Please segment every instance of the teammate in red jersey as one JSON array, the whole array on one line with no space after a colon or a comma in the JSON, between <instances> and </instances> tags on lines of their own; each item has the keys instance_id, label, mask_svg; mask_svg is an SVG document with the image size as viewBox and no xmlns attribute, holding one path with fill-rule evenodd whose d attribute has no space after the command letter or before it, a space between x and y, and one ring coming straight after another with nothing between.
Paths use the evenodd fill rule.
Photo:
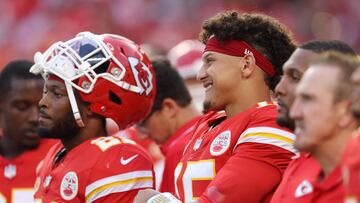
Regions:
<instances>
[{"instance_id":1,"label":"teammate in red jersey","mask_svg":"<svg viewBox=\"0 0 360 203\"><path fill-rule=\"evenodd\" d=\"M35 54L35 64L30 70L35 74L41 73L45 79L43 96L39 103L40 109L40 120L39 134L43 137L59 138L62 142L53 147L46 156L37 176L35 187L36 191L35 196L37 202L131 202L139 189L154 187L154 176L152 161L149 155L132 141L123 138L111 136L106 137L105 118L111 118L117 123L120 130L143 119L150 112L155 96L155 77L151 63L139 46L127 39L117 35L106 34L96 35L89 32L82 32L66 42L58 42L54 44L45 52Z\"/></svg>"},{"instance_id":2,"label":"teammate in red jersey","mask_svg":"<svg viewBox=\"0 0 360 203\"><path fill-rule=\"evenodd\" d=\"M343 42L334 40L315 40L313 41L306 42L297 48L283 67L284 74L275 89L277 97L279 114L277 120L278 124L289 129L294 130L295 124L294 120L289 117L289 110L295 98L295 91L304 73L307 69L311 61L322 53L331 50L347 54L355 54L351 47ZM296 189L303 186L303 182L314 178L317 172L321 169L319 164L311 154L303 152L291 162L284 174L284 176L272 199L273 203L282 202L288 202L288 198L294 198Z\"/></svg>"},{"instance_id":3,"label":"teammate in red jersey","mask_svg":"<svg viewBox=\"0 0 360 203\"><path fill-rule=\"evenodd\" d=\"M148 135L153 140L161 146L161 150L165 156L165 162L163 176L160 189L161 192L170 192L175 194L174 171L182 156L185 147L189 141L196 123L199 119L199 113L191 101L191 97L186 87L184 82L179 74L176 70L165 57L157 57L152 59L152 63L155 71L157 82L157 89L155 102L150 115L143 121L137 125L137 129L144 134Z\"/></svg>"},{"instance_id":4,"label":"teammate in red jersey","mask_svg":"<svg viewBox=\"0 0 360 203\"><path fill-rule=\"evenodd\" d=\"M26 60L17 60L11 62L5 66L0 75L0 123L3 131L3 135L0 139L0 203L10 202L15 203L32 202L34 193L33 187L36 176L36 168L39 163L45 156L47 152L54 142L47 140L41 140L37 133L39 112L38 107L38 103L41 97L43 82L42 78L29 73L29 69L34 63Z\"/></svg>"},{"instance_id":5,"label":"teammate in red jersey","mask_svg":"<svg viewBox=\"0 0 360 203\"><path fill-rule=\"evenodd\" d=\"M284 170L296 152L292 146L294 135L276 124L276 105L270 101L270 90L274 89L280 78L282 65L288 58L295 48L289 33L279 22L267 16L258 14L240 14L232 11L220 13L203 24L201 39L206 45L203 56L203 65L198 75L198 79L202 82L205 89L204 109L209 112L197 125L192 138L184 153L183 157L175 172L177 193L179 198L185 202L197 201L202 202L268 202L274 190L280 182ZM146 195L151 197L150 202L155 201L159 198L164 199L169 195L161 194L153 196L150 191L139 192L136 199L140 202ZM225 114L213 112L225 110Z\"/></svg>"},{"instance_id":6,"label":"teammate in red jersey","mask_svg":"<svg viewBox=\"0 0 360 203\"><path fill-rule=\"evenodd\" d=\"M345 151L342 162L342 170L343 182L345 193L345 203L359 203L360 201L360 155L359 151L360 147L360 134L359 130L358 130L348 144ZM353 73L352 78L354 88L352 96L352 111L357 120L360 121L360 63L358 59L358 66L357 70Z\"/></svg>"},{"instance_id":7,"label":"teammate in red jersey","mask_svg":"<svg viewBox=\"0 0 360 203\"><path fill-rule=\"evenodd\" d=\"M293 185L290 180L288 185L285 190L291 191L289 195L279 196L272 201L277 202L342 202L344 197L344 193L342 185L340 162L346 144L357 126L357 122L353 117L351 111L350 95L352 90L350 79L352 72L358 67L347 56L336 52L330 52L321 56L311 63L298 86L296 92L296 98L291 108L290 117L295 119L297 139L294 144L297 149L310 154L316 159L314 161L306 155L296 160L288 170L286 178L303 179L293 181L301 183L298 185ZM319 162L319 167L315 162Z\"/></svg>"}]
</instances>

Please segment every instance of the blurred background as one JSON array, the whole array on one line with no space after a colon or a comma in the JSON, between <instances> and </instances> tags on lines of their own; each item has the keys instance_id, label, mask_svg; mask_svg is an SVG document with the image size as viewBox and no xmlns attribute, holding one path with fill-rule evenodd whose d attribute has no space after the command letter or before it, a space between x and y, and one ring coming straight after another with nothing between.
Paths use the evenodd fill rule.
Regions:
<instances>
[{"instance_id":1,"label":"blurred background","mask_svg":"<svg viewBox=\"0 0 360 203\"><path fill-rule=\"evenodd\" d=\"M36 51L44 51L48 46L56 41L69 39L81 31L90 31L96 33L113 33L122 35L129 38L138 43L147 43L168 51L173 46L184 39L197 38L203 20L208 18L220 11L231 9L246 12L262 12L277 18L286 25L294 34L295 39L299 42L311 39L338 39L346 42L359 52L360 48L360 0L354 0L61 0L0 0L0 67L4 66L9 60L21 58L31 59Z\"/></svg>"}]
</instances>

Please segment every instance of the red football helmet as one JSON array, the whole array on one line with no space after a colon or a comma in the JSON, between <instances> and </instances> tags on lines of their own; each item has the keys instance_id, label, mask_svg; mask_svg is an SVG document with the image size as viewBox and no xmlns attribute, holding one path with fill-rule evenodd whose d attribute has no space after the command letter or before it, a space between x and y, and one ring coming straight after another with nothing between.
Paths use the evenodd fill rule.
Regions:
<instances>
[{"instance_id":1,"label":"red football helmet","mask_svg":"<svg viewBox=\"0 0 360 203\"><path fill-rule=\"evenodd\" d=\"M171 49L168 53L168 57L171 62L175 67L183 78L186 79L192 79L196 78L196 76L201 67L202 63L202 59L201 61L202 56L205 46L200 41L193 39L191 40L185 40L179 43Z\"/></svg>"},{"instance_id":2,"label":"red football helmet","mask_svg":"<svg viewBox=\"0 0 360 203\"><path fill-rule=\"evenodd\" d=\"M151 109L154 101L156 90L155 74L151 62L138 45L126 38L116 35L108 34L98 35L87 32L81 32L76 37L65 42L58 42L54 44L47 50L43 53L36 53L34 58L35 64L30 71L36 74L41 73L46 79L50 73L64 80L74 115L79 126L83 126L81 118L73 92L73 88L78 90L83 101L89 102L91 111L114 120L121 129L125 128L138 122L147 116Z\"/></svg>"}]
</instances>

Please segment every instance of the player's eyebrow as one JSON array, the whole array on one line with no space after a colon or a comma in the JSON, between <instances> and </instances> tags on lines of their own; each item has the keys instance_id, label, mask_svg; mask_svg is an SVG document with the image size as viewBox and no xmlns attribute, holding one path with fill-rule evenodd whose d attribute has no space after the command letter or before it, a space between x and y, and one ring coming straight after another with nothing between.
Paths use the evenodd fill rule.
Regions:
<instances>
[{"instance_id":1,"label":"player's eyebrow","mask_svg":"<svg viewBox=\"0 0 360 203\"><path fill-rule=\"evenodd\" d=\"M214 54L212 53L207 53L203 56L203 60L206 60Z\"/></svg>"}]
</instances>

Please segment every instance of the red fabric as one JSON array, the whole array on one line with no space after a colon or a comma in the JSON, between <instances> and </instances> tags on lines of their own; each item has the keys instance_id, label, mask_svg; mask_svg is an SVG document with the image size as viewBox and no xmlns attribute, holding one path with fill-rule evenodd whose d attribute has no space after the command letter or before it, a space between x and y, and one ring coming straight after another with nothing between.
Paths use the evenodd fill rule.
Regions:
<instances>
[{"instance_id":1,"label":"red fabric","mask_svg":"<svg viewBox=\"0 0 360 203\"><path fill-rule=\"evenodd\" d=\"M5 202L33 202L34 189L33 189L36 176L36 169L41 160L43 159L48 151L57 141L44 139L36 149L27 151L15 158L10 160L3 158L5 157L0 156L0 199L5 197ZM14 177L10 179L5 177L5 168L11 165L16 166L16 173Z\"/></svg>"},{"instance_id":2,"label":"red fabric","mask_svg":"<svg viewBox=\"0 0 360 203\"><path fill-rule=\"evenodd\" d=\"M163 159L163 157L161 153L158 145L146 135L141 134L139 131L137 131L135 127L131 127L123 130L121 130L115 133L114 136L117 136L127 138L134 141L135 142L145 149L151 156L152 158L154 163L156 163L158 161Z\"/></svg>"},{"instance_id":3,"label":"red fabric","mask_svg":"<svg viewBox=\"0 0 360 203\"><path fill-rule=\"evenodd\" d=\"M265 102L266 105L255 105L251 108L231 118L225 119L225 113L209 113L200 120L192 138L184 153L183 157L175 170L175 178L178 197L185 202L198 199L201 202L269 202L273 192L281 180L283 172L294 154L293 152L282 147L286 146L292 146L290 143L281 147L275 145L281 141L274 139L267 139L266 136L262 138L263 143L259 142L257 135L261 133L251 135L249 130L262 128L270 129L295 136L284 129L280 128L276 123L277 110L275 105L271 102ZM201 136L203 140L196 151L196 144ZM222 122L214 127L209 127L215 122ZM225 139L226 136L230 136L230 139ZM264 135L268 132L264 130Z\"/></svg>"},{"instance_id":4,"label":"red fabric","mask_svg":"<svg viewBox=\"0 0 360 203\"><path fill-rule=\"evenodd\" d=\"M343 202L344 194L342 183L341 175L339 167L334 170L326 179L321 182L319 181L322 170L319 164L311 155L307 154L301 154L299 158L294 159L289 165L285 172L283 179L276 191L271 201L273 203L286 203L290 202L297 203L304 203L317 202L321 203L336 202Z\"/></svg>"},{"instance_id":5,"label":"red fabric","mask_svg":"<svg viewBox=\"0 0 360 203\"><path fill-rule=\"evenodd\" d=\"M350 202L360 202L360 134L359 134L351 140L349 142L346 148L343 159L342 164L342 170L344 182L345 193L346 197L344 198Z\"/></svg>"},{"instance_id":6,"label":"red fabric","mask_svg":"<svg viewBox=\"0 0 360 203\"><path fill-rule=\"evenodd\" d=\"M253 54L254 58L255 56L256 63L262 70L268 74L268 75L273 76L275 75L275 69L269 60L264 57L263 55L250 45L244 41L240 40L229 40L224 42L220 42L216 37L211 37L207 42L205 47L204 52L211 51L222 53L227 55L236 56L242 57L248 54Z\"/></svg>"},{"instance_id":7,"label":"red fabric","mask_svg":"<svg viewBox=\"0 0 360 203\"><path fill-rule=\"evenodd\" d=\"M53 74L49 74L48 80L53 80L58 81L64 83L64 80L57 76Z\"/></svg>"},{"instance_id":8,"label":"red fabric","mask_svg":"<svg viewBox=\"0 0 360 203\"><path fill-rule=\"evenodd\" d=\"M161 147L161 152L165 155L165 159L164 170L161 184L160 189L161 192L169 192L175 194L174 172L177 165L180 161L182 157L184 149L190 140L196 123L198 122L201 117L201 115L191 120L179 128Z\"/></svg>"},{"instance_id":9,"label":"red fabric","mask_svg":"<svg viewBox=\"0 0 360 203\"><path fill-rule=\"evenodd\" d=\"M54 160L59 151L63 148L62 144L58 144L52 148L46 157L37 177L41 182L35 194L35 199L44 203L57 202L71 202L75 203L86 202L86 198L91 199L89 198L100 197L91 202L132 202L135 196L139 190L147 188L154 188L155 183L153 167L151 158L146 151L141 148L134 142L127 139L113 136L103 137L85 141L67 153L57 165L54 165ZM70 172L76 173L78 180L76 184L71 187L79 189L76 196L69 200L65 200L60 191L67 187L64 184L65 176ZM138 177L127 175L127 173L150 171L151 177L148 181L151 186L144 186L145 179L134 179ZM44 180L49 176L53 177L47 187ZM122 160L127 159L136 156L125 164ZM88 191L96 192L91 195L85 196ZM116 193L108 193L113 190ZM121 187L123 190L116 190Z\"/></svg>"}]
</instances>

